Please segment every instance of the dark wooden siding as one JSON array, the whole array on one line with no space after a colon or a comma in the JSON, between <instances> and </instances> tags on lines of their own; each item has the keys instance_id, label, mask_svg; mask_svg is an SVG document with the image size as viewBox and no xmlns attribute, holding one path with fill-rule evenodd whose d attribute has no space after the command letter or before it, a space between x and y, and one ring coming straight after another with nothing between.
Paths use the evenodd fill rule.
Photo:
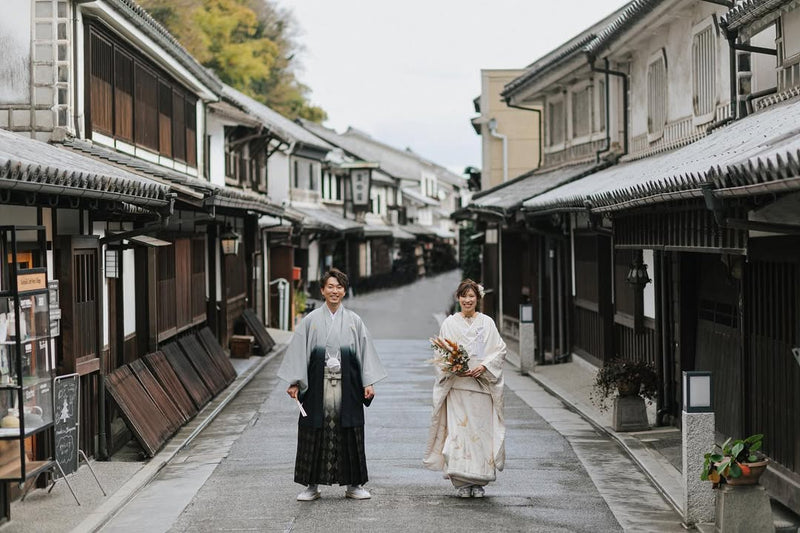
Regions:
<instances>
[{"instance_id":1,"label":"dark wooden siding","mask_svg":"<svg viewBox=\"0 0 800 533\"><path fill-rule=\"evenodd\" d=\"M746 329L748 356L746 368L749 385L747 408L748 426L747 433L765 433L764 448L768 455L796 473L800 473L800 367L792 355L792 349L800 344L800 265L796 262L779 262L755 261L750 264L746 295L749 312L746 317Z\"/></svg>"},{"instance_id":2,"label":"dark wooden siding","mask_svg":"<svg viewBox=\"0 0 800 533\"><path fill-rule=\"evenodd\" d=\"M130 55L118 49L115 50L114 63L115 76L114 87L114 132L117 137L128 142L133 142L133 93L134 89L133 76L133 60Z\"/></svg>"},{"instance_id":3,"label":"dark wooden siding","mask_svg":"<svg viewBox=\"0 0 800 533\"><path fill-rule=\"evenodd\" d=\"M158 286L157 301L157 328L159 341L169 337L176 333L177 325L175 307L176 309L175 268L175 252L173 246L159 248L157 252L157 282Z\"/></svg>"},{"instance_id":4,"label":"dark wooden siding","mask_svg":"<svg viewBox=\"0 0 800 533\"><path fill-rule=\"evenodd\" d=\"M653 209L625 216L616 217L614 223L615 247L645 249L649 248L682 251L733 251L741 253L747 248L747 231L719 227L714 220L713 214L700 203L694 203L681 206L672 206L667 210L659 210ZM739 208L732 208L728 216L735 218L746 218L746 214Z\"/></svg>"},{"instance_id":5,"label":"dark wooden siding","mask_svg":"<svg viewBox=\"0 0 800 533\"><path fill-rule=\"evenodd\" d=\"M89 43L91 68L89 73L90 89L91 122L93 130L109 135L113 135L113 93L112 72L113 62L112 58L113 50L111 43L100 35L92 32Z\"/></svg>"},{"instance_id":6,"label":"dark wooden siding","mask_svg":"<svg viewBox=\"0 0 800 533\"><path fill-rule=\"evenodd\" d=\"M95 24L90 24L87 31L87 39L89 43L86 66L88 88L86 103L91 130L123 140L186 163L192 167L197 167L197 139L196 98L190 94L175 80L139 53L128 46L111 33Z\"/></svg>"},{"instance_id":7,"label":"dark wooden siding","mask_svg":"<svg viewBox=\"0 0 800 533\"><path fill-rule=\"evenodd\" d=\"M206 296L205 273L205 267L206 241L204 237L192 239L192 264L191 287L191 299L192 319L195 323L204 321L206 313Z\"/></svg>"}]
</instances>

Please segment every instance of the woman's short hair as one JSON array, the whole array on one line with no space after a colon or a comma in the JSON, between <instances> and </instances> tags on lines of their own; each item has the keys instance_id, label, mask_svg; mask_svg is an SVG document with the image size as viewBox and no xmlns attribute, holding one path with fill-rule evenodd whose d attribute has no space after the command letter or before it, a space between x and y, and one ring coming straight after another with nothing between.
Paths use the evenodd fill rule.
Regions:
<instances>
[{"instance_id":1,"label":"woman's short hair","mask_svg":"<svg viewBox=\"0 0 800 533\"><path fill-rule=\"evenodd\" d=\"M477 282L467 278L460 282L456 291L456 296L461 297L465 296L468 290L472 290L479 301L482 297L480 286Z\"/></svg>"},{"instance_id":2,"label":"woman's short hair","mask_svg":"<svg viewBox=\"0 0 800 533\"><path fill-rule=\"evenodd\" d=\"M348 276L343 272L336 268L332 267L324 273L320 279L320 288L324 288L325 285L328 279L332 277L336 279L342 287L346 290L348 289Z\"/></svg>"}]
</instances>

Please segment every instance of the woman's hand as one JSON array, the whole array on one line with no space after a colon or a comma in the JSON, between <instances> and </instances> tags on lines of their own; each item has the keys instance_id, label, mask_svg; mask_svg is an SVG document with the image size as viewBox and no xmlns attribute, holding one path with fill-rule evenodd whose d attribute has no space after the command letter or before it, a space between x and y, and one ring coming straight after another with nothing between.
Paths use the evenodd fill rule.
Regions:
<instances>
[{"instance_id":1,"label":"woman's hand","mask_svg":"<svg viewBox=\"0 0 800 533\"><path fill-rule=\"evenodd\" d=\"M286 391L289 396L294 399L297 399L298 394L299 390L299 386L297 384L293 384L288 387L287 391Z\"/></svg>"},{"instance_id":2,"label":"woman's hand","mask_svg":"<svg viewBox=\"0 0 800 533\"><path fill-rule=\"evenodd\" d=\"M479 366L473 369L472 369L465 373L466 376L471 377L477 378L481 376L486 370L486 367L483 365L479 365Z\"/></svg>"},{"instance_id":3,"label":"woman's hand","mask_svg":"<svg viewBox=\"0 0 800 533\"><path fill-rule=\"evenodd\" d=\"M367 401L373 398L375 394L373 385L370 385L364 388L364 397Z\"/></svg>"}]
</instances>

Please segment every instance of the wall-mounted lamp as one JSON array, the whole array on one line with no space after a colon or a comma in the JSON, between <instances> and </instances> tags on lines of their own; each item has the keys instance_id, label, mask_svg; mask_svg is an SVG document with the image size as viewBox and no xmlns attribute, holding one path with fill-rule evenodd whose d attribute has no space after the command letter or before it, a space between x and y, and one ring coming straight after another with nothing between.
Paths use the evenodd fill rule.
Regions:
<instances>
[{"instance_id":1,"label":"wall-mounted lamp","mask_svg":"<svg viewBox=\"0 0 800 533\"><path fill-rule=\"evenodd\" d=\"M628 283L636 289L643 289L651 280L647 271L647 265L643 263L641 254L637 254L630 266L626 278L626 282Z\"/></svg>"},{"instance_id":2,"label":"wall-mounted lamp","mask_svg":"<svg viewBox=\"0 0 800 533\"><path fill-rule=\"evenodd\" d=\"M519 305L519 323L533 323L533 303L523 303Z\"/></svg>"},{"instance_id":3,"label":"wall-mounted lamp","mask_svg":"<svg viewBox=\"0 0 800 533\"><path fill-rule=\"evenodd\" d=\"M235 255L238 253L239 241L239 235L236 233L228 226L225 231L220 237L222 251L224 255Z\"/></svg>"},{"instance_id":4,"label":"wall-mounted lamp","mask_svg":"<svg viewBox=\"0 0 800 533\"><path fill-rule=\"evenodd\" d=\"M713 412L712 399L712 374L708 371L683 371L683 411L689 413Z\"/></svg>"}]
</instances>

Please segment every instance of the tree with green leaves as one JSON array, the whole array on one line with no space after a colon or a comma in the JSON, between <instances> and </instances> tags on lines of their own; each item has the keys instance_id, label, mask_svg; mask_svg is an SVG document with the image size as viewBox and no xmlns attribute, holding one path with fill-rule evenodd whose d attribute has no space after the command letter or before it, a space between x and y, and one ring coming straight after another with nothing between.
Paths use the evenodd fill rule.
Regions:
<instances>
[{"instance_id":1,"label":"tree with green leaves","mask_svg":"<svg viewBox=\"0 0 800 533\"><path fill-rule=\"evenodd\" d=\"M214 70L221 80L289 118L303 118L316 122L323 122L327 117L323 109L308 102L309 88L296 78L297 54L300 50L296 37L295 22L290 11L280 8L269 0L140 0L141 5L158 21L203 65Z\"/></svg>"}]
</instances>

